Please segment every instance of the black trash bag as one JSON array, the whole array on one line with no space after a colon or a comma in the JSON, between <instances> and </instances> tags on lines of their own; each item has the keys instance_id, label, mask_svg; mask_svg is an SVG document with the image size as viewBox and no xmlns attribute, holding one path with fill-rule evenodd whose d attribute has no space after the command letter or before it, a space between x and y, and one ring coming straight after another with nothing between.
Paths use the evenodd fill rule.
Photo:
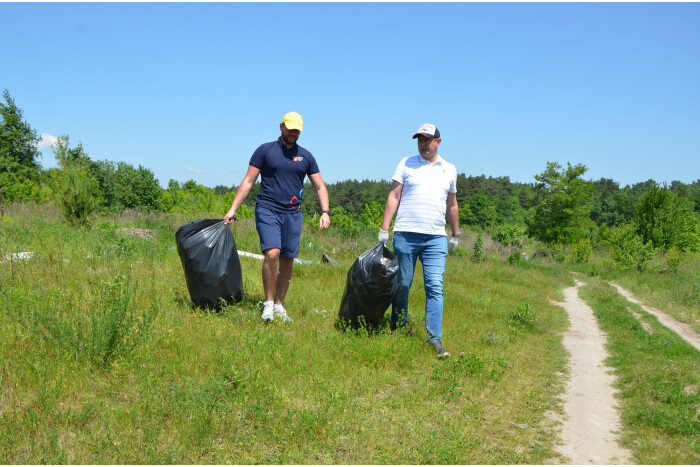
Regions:
<instances>
[{"instance_id":1,"label":"black trash bag","mask_svg":"<svg viewBox=\"0 0 700 467\"><path fill-rule=\"evenodd\" d=\"M184 269L187 286L192 301L196 306L208 308L220 308L220 298L227 302L239 301L243 298L242 275L241 266L234 239L230 229L221 219L198 219L179 228L175 235L179 255Z\"/></svg>"},{"instance_id":2,"label":"black trash bag","mask_svg":"<svg viewBox=\"0 0 700 467\"><path fill-rule=\"evenodd\" d=\"M380 324L387 309L390 305L398 287L398 276L399 268L398 259L395 254L388 249L384 243L380 243L357 258L347 273L347 280L339 311L339 319L348 321L354 326L359 325L361 315L367 324L375 326Z\"/></svg>"}]
</instances>

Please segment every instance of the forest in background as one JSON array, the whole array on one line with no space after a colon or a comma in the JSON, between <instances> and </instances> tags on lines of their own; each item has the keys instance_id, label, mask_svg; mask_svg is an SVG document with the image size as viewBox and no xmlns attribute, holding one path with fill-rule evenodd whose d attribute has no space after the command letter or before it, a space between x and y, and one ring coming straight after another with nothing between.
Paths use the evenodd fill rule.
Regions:
<instances>
[{"instance_id":1,"label":"forest in background","mask_svg":"<svg viewBox=\"0 0 700 467\"><path fill-rule=\"evenodd\" d=\"M619 264L642 270L656 253L676 255L700 249L700 179L688 184L675 180L669 185L650 180L622 187L614 179L583 180L587 168L580 164L550 162L531 184L511 182L508 176L492 177L458 174L457 186L460 224L476 232L483 232L505 245L519 249L528 241L538 241L550 246L565 245L578 261L586 261L592 248L605 245ZM43 169L39 163L38 137L6 89L0 107L0 202L58 203L67 221L73 224L86 224L94 212L108 213L132 209L155 212L172 212L196 215L203 213L223 217L232 203L236 187L217 186L210 188L189 180L184 183L171 179L163 189L150 169L126 163L92 159L80 143L71 147L69 135L62 135L52 147L58 168ZM330 200L333 229L351 237L366 229L379 229L391 182L382 180L346 180L327 184ZM320 209L316 194L311 185L306 182L302 207L308 223L313 222ZM255 199L260 184L256 185L237 214L243 218L253 217Z\"/></svg>"}]
</instances>

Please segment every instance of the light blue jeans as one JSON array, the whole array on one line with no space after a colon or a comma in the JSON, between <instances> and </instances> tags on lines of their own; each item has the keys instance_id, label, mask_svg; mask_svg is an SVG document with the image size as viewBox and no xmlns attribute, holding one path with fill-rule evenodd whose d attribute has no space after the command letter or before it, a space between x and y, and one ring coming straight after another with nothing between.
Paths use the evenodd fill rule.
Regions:
<instances>
[{"instance_id":1,"label":"light blue jeans","mask_svg":"<svg viewBox=\"0 0 700 467\"><path fill-rule=\"evenodd\" d=\"M398 256L399 266L399 283L396 295L392 303L391 326L392 330L406 325L407 321L409 291L413 280L416 260L420 259L423 267L424 283L426 298L426 316L425 323L429 342L433 342L442 338L441 325L443 310L443 278L448 250L447 236L441 235L431 235L408 232L394 232L393 242L394 252Z\"/></svg>"}]
</instances>

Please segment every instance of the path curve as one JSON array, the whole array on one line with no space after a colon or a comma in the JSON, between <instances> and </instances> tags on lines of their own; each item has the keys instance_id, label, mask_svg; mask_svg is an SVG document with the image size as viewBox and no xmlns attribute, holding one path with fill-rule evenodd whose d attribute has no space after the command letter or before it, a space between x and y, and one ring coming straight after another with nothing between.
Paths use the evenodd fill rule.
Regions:
<instances>
[{"instance_id":1,"label":"path curve","mask_svg":"<svg viewBox=\"0 0 700 467\"><path fill-rule=\"evenodd\" d=\"M634 297L631 292L614 283L609 283L618 290L618 292L630 302L640 306L644 311L657 317L658 321L667 328L674 332L695 348L700 351L700 335L688 325L678 321L666 313L658 309L651 307L645 305Z\"/></svg>"},{"instance_id":2,"label":"path curve","mask_svg":"<svg viewBox=\"0 0 700 467\"><path fill-rule=\"evenodd\" d=\"M564 334L563 343L570 356L570 377L567 382L564 398L565 417L561 434L563 445L558 447L558 451L569 458L572 464L580 465L589 464L632 464L632 457L629 451L618 444L616 431L621 427L620 417L616 409L615 390L612 386L616 378L611 374L612 368L606 366L604 362L609 355L605 348L606 337L599 328L592 309L578 296L578 289L583 283L577 280L575 287L568 288L563 291L565 299L564 303L552 302L566 309L570 322L570 329Z\"/></svg>"}]
</instances>

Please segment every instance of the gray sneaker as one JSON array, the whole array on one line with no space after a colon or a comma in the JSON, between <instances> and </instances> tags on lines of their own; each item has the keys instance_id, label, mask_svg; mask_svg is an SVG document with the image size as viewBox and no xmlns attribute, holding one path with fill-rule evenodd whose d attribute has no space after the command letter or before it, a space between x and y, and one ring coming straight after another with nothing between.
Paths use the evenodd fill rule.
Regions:
<instances>
[{"instance_id":1,"label":"gray sneaker","mask_svg":"<svg viewBox=\"0 0 700 467\"><path fill-rule=\"evenodd\" d=\"M437 340L429 343L435 350L438 358L441 358L439 359L450 357L450 353L443 346L440 339Z\"/></svg>"}]
</instances>

